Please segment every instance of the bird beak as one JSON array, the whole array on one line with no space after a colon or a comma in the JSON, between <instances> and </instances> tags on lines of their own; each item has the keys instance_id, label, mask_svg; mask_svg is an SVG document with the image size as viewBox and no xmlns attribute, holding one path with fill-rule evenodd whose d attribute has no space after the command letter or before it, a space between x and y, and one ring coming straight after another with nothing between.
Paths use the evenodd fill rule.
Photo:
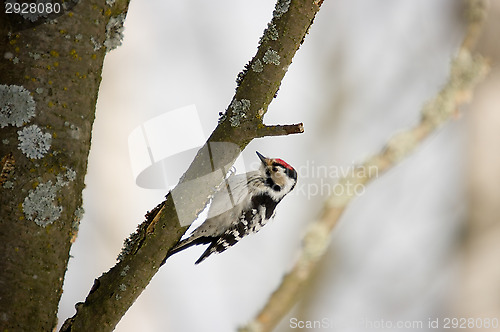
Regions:
<instances>
[{"instance_id":1,"label":"bird beak","mask_svg":"<svg viewBox=\"0 0 500 332\"><path fill-rule=\"evenodd\" d=\"M256 153L264 165L268 165L268 159L266 158L261 154L257 151L256 152Z\"/></svg>"}]
</instances>

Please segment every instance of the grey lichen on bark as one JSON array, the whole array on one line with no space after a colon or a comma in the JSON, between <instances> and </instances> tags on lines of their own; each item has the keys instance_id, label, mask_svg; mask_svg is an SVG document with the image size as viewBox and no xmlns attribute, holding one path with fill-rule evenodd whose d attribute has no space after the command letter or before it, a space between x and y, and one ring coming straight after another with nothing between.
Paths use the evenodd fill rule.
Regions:
<instances>
[{"instance_id":1,"label":"grey lichen on bark","mask_svg":"<svg viewBox=\"0 0 500 332\"><path fill-rule=\"evenodd\" d=\"M100 84L103 61L106 51L104 47L97 48L93 40L101 46L106 39L106 26L111 17L126 13L129 1L121 0L111 7L100 1L90 1L77 5L74 1L67 2L58 15L45 16L35 15L23 17L5 13L3 5L0 15L0 149L1 184L0 189L0 268L0 331L50 331L56 327L58 306L71 245L76 238L82 211L82 196L98 89Z\"/></svg>"}]
</instances>

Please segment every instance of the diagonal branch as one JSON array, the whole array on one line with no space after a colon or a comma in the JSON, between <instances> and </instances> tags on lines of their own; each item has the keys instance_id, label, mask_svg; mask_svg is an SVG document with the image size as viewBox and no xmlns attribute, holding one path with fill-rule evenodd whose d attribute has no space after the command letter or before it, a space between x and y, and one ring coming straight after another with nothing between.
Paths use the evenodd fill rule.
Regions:
<instances>
[{"instance_id":1,"label":"diagonal branch","mask_svg":"<svg viewBox=\"0 0 500 332\"><path fill-rule=\"evenodd\" d=\"M263 118L281 83L294 55L302 43L322 1L312 0L277 0L272 19L262 37L256 54L238 77L236 92L227 110L221 117L217 126L206 143L198 152L194 160L176 187L167 195L165 200L146 215L146 219L126 241L118 263L96 280L85 301L76 305L77 313L63 324L61 331L111 331L147 285L158 270L169 249L178 241L189 225L204 208L215 187L222 181L225 172L251 140L258 137L284 135L303 132L302 125L266 127L263 123Z\"/></svg>"},{"instance_id":2,"label":"diagonal branch","mask_svg":"<svg viewBox=\"0 0 500 332\"><path fill-rule=\"evenodd\" d=\"M487 62L481 57L477 55L473 56L470 52L479 34L480 28L485 15L485 6L482 1L470 0L468 11L468 24L464 41L456 57L452 62L448 81L439 93L424 105L420 123L408 130L400 132L391 138L384 149L364 163L348 176L341 179L339 185L344 186L342 192L346 195L333 195L328 198L318 219L311 223L303 239L300 255L292 268L284 277L281 283L262 308L253 321L242 327L239 331L257 331L262 332L271 331L289 311L300 298L313 271L324 255L329 244L332 231L349 202L355 197L353 191L348 189L359 184L364 185L374 179L381 173L385 172L414 151L417 146L439 127L455 115L459 106L468 101L476 84L484 78L489 70Z\"/></svg>"}]
</instances>

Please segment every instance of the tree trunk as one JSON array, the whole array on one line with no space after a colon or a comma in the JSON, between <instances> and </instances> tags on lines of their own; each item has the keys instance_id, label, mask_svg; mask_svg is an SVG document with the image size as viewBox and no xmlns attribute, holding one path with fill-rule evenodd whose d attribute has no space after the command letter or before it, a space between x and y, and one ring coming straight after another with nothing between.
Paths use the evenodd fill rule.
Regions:
<instances>
[{"instance_id":1,"label":"tree trunk","mask_svg":"<svg viewBox=\"0 0 500 332\"><path fill-rule=\"evenodd\" d=\"M36 13L23 18L13 13L6 14L3 7L0 19L0 159L0 276L0 326L2 331L51 331L58 324L56 315L71 245L77 234L79 221L83 212L81 205L96 102L104 56L108 50L119 44L121 32L120 25L125 17L128 0L118 1L87 1L83 3L66 2L60 9L60 13L45 17Z\"/></svg>"}]
</instances>

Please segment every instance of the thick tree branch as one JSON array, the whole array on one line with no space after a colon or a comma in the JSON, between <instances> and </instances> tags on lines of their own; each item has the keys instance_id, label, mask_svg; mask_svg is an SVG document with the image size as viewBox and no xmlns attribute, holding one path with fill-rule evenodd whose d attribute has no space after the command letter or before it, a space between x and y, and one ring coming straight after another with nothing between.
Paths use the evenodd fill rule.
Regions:
<instances>
[{"instance_id":1,"label":"thick tree branch","mask_svg":"<svg viewBox=\"0 0 500 332\"><path fill-rule=\"evenodd\" d=\"M467 31L461 48L456 57L452 62L448 81L438 94L423 106L421 122L411 129L398 133L390 140L382 151L368 160L348 176L341 179L338 183L346 188L338 190L346 195L333 195L328 198L318 219L311 223L303 239L302 246L299 257L292 268L284 277L280 285L273 293L254 319L239 331L257 331L262 332L271 331L289 311L300 298L311 275L318 263L323 258L330 241L331 233L349 202L355 197L353 191L348 189L359 184L365 185L369 182L395 165L414 151L416 147L440 126L454 116L457 112L457 108L470 98L474 88L486 75L489 70L487 62L481 57L477 55L471 55L471 50L479 34L481 24L485 15L485 7L483 1L469 1Z\"/></svg>"},{"instance_id":2,"label":"thick tree branch","mask_svg":"<svg viewBox=\"0 0 500 332\"><path fill-rule=\"evenodd\" d=\"M178 241L189 225L204 208L214 189L223 180L223 176L239 154L253 138L265 136L257 129L263 127L263 117L276 93L296 51L300 46L320 6L317 0L278 0L271 20L262 38L257 53L242 73L238 74L238 86L232 101L205 145L199 151L191 165L181 179L178 186L167 195L166 200L146 215L146 219L126 242L118 263L107 272L97 279L85 302L77 305L77 313L65 322L62 331L111 331L120 319L147 285L160 266L169 249ZM281 135L301 131L274 129L269 131L270 135L279 131Z\"/></svg>"}]
</instances>

